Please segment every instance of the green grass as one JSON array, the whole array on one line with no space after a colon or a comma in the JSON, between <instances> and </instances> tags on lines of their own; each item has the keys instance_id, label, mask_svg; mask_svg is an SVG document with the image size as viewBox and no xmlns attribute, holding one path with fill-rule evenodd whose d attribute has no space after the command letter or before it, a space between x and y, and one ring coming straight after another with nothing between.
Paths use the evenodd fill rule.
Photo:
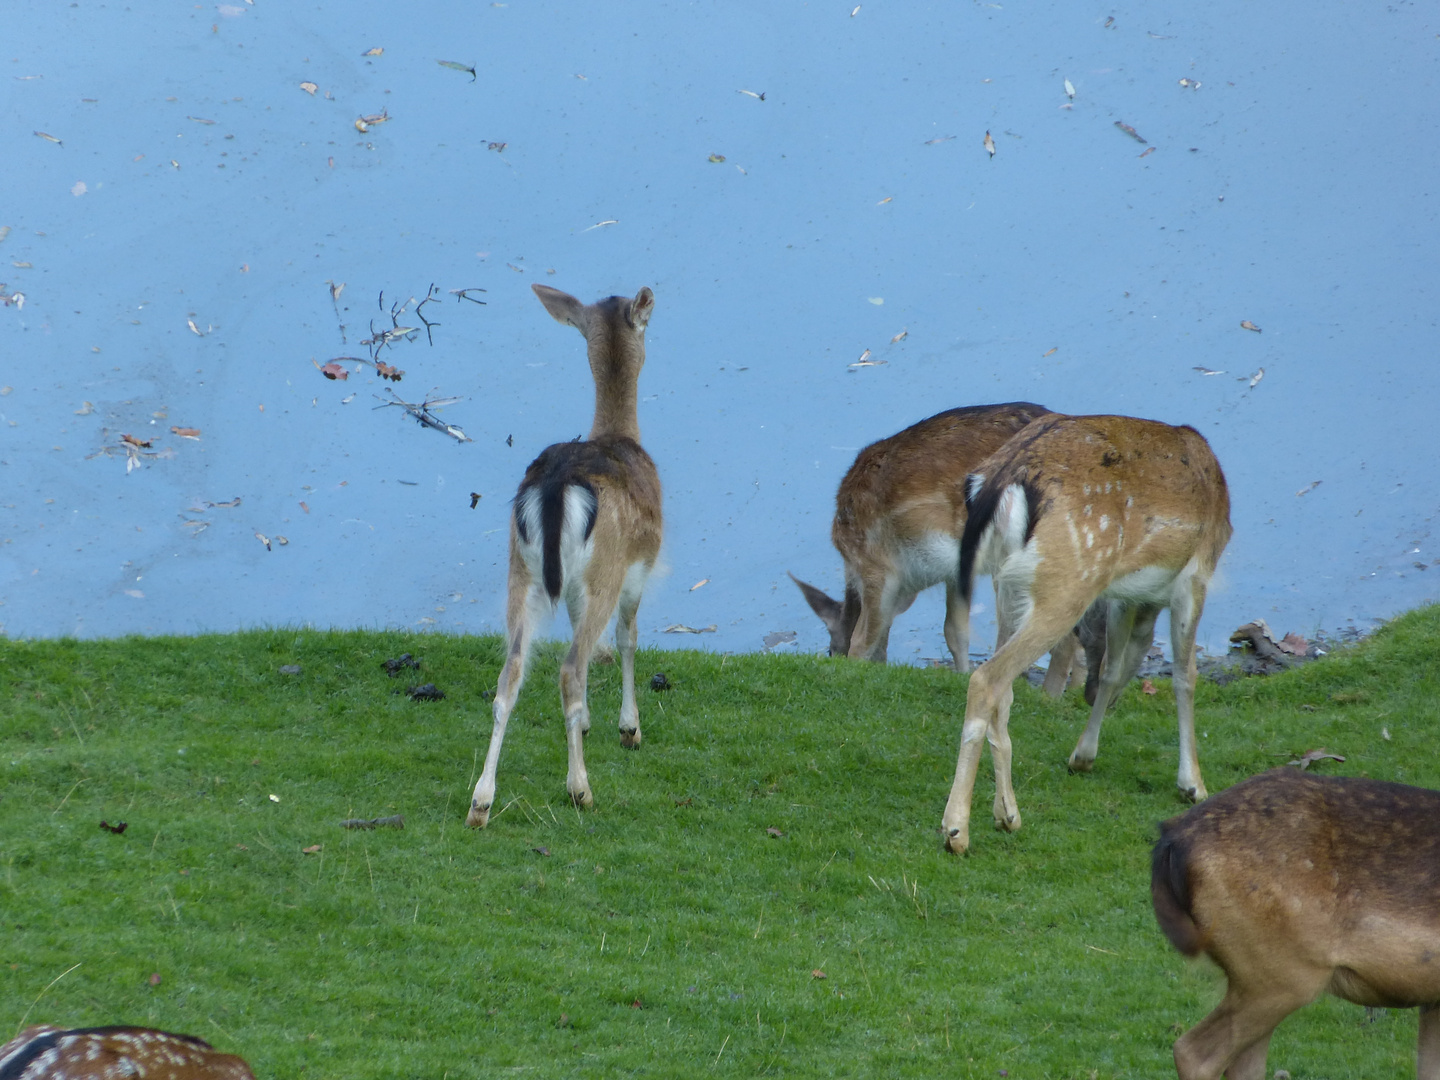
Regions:
<instances>
[{"instance_id":1,"label":"green grass","mask_svg":"<svg viewBox=\"0 0 1440 1080\"><path fill-rule=\"evenodd\" d=\"M507 738L492 826L472 833L462 821L490 729L488 702L501 655L497 639L283 630L216 637L0 643L0 1037L21 1022L140 1023L197 1034L246 1057L262 1077L720 1076L1105 1078L1173 1075L1169 1044L1217 1001L1218 975L1171 952L1150 915L1147 859L1156 821L1178 812L1173 697L1165 681L1153 698L1129 689L1108 720L1095 773L1071 777L1063 765L1083 723L1084 704L1018 688L1011 728L1024 829L1011 836L976 827L970 856L944 855L937 831L955 765L966 680L951 673L805 658L642 652L640 681L663 669L675 689L641 694L643 749L622 752L615 732L619 670L596 665L590 685L596 723L585 748L597 808L581 813L568 806L555 646L539 650ZM1319 745L1348 757L1325 770L1440 787L1435 700L1440 697L1440 607L1399 618L1362 645L1285 675L1199 689L1200 757L1212 792ZM1323 1001L1285 1022L1274 1040L1269 1067L1331 1080L1413 1075L1415 1016ZM380 661L410 651L449 698L426 705L397 694ZM350 832L340 819L404 813L405 831ZM988 758L976 790L977 826L989 821ZM100 830L99 820L129 822L123 836Z\"/></svg>"}]
</instances>

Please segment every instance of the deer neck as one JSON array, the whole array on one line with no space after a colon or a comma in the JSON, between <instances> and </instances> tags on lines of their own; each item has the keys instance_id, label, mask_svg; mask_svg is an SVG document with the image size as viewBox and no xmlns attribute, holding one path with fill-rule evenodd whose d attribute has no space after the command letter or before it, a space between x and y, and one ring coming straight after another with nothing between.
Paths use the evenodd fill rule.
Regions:
<instances>
[{"instance_id":1,"label":"deer neck","mask_svg":"<svg viewBox=\"0 0 1440 1080\"><path fill-rule=\"evenodd\" d=\"M638 389L633 381L628 381L627 386L597 386L594 418L589 438L593 440L602 437L625 437L639 443L640 437L637 415Z\"/></svg>"}]
</instances>

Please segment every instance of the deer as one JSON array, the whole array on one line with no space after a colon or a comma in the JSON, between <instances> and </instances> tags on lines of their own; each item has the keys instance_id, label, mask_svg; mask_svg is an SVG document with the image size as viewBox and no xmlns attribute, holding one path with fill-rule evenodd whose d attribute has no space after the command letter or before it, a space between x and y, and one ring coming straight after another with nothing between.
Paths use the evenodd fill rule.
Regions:
<instances>
[{"instance_id":1,"label":"deer","mask_svg":"<svg viewBox=\"0 0 1440 1080\"><path fill-rule=\"evenodd\" d=\"M1051 411L1028 401L948 409L861 449L838 487L831 537L844 563L844 602L789 574L829 632L829 654L885 663L891 626L922 590L943 582L946 587L945 641L952 655L951 667L958 672L969 672L969 601L961 598L955 571L966 515L965 478L978 464L1035 419ZM1058 697L1070 676L1076 641L1067 634L1059 642L1044 683L1046 692Z\"/></svg>"},{"instance_id":2,"label":"deer","mask_svg":"<svg viewBox=\"0 0 1440 1080\"><path fill-rule=\"evenodd\" d=\"M659 554L662 536L661 483L653 460L641 446L637 414L637 382L645 360L645 331L654 309L654 295L647 286L633 298L613 296L588 305L559 290L538 284L531 287L553 319L578 330L584 338L595 389L595 412L587 440L549 445L527 468L514 499L510 525L506 615L506 651L493 702L493 730L483 770L474 790L466 824L482 829L489 821L502 742L522 684L532 636L539 621L564 601L572 624L572 644L561 666L559 681L568 750L567 790L576 807L590 808L594 801L583 759L583 739L590 727L586 682L591 655L612 614L623 676L619 728L622 748L637 749L642 739L634 682L634 655L637 643L636 615L643 588Z\"/></svg>"},{"instance_id":3,"label":"deer","mask_svg":"<svg viewBox=\"0 0 1440 1080\"><path fill-rule=\"evenodd\" d=\"M1022 825L1010 775L1012 750L1008 730L1014 680L1098 601L1105 606L1105 657L1087 724L1067 764L1073 773L1092 770L1106 709L1135 674L1151 642L1158 612L1169 607L1179 732L1178 788L1192 802L1206 797L1194 734L1195 636L1209 581L1231 534L1228 491L1221 468L1205 439L1193 428L1122 416L1051 416L1037 419L978 467L967 483L967 521L961 538L959 589L968 600L978 565L992 569L1002 625L1014 627L1010 637L970 677L955 777L941 824L945 847L958 855L968 850L970 810L979 761L986 739L991 746L996 786L993 814L997 829L1014 832Z\"/></svg>"},{"instance_id":4,"label":"deer","mask_svg":"<svg viewBox=\"0 0 1440 1080\"><path fill-rule=\"evenodd\" d=\"M1179 1080L1264 1080L1270 1035L1284 1018L1326 993L1370 1007L1419 1008L1418 1080L1440 1080L1440 792L1384 781L1314 775L1283 766L1236 784L1183 814L1162 823L1152 858L1151 894L1156 921L1171 944L1189 958L1205 953L1224 971L1228 985L1221 1004L1173 1045Z\"/></svg>"},{"instance_id":5,"label":"deer","mask_svg":"<svg viewBox=\"0 0 1440 1080\"><path fill-rule=\"evenodd\" d=\"M140 1027L122 1026L66 1029L51 1025L34 1025L0 1047L0 1080L111 1080L122 1077L159 1077L171 1080L255 1080L253 1072L240 1057L219 1052L201 1038Z\"/></svg>"}]
</instances>

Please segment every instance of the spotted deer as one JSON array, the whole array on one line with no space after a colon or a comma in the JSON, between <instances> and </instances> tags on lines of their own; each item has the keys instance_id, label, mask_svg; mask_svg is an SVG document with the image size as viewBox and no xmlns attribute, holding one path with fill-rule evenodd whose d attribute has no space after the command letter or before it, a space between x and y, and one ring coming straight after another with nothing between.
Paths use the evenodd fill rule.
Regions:
<instances>
[{"instance_id":1,"label":"spotted deer","mask_svg":"<svg viewBox=\"0 0 1440 1080\"><path fill-rule=\"evenodd\" d=\"M595 414L588 440L550 445L529 465L513 502L507 594L507 649L493 704L493 730L483 770L474 790L466 824L478 828L487 825L495 796L498 761L505 731L523 681L528 652L536 625L564 599L574 634L559 677L569 759L567 789L576 806L590 807L593 800L583 758L583 737L590 727L587 693L588 664L594 647L613 613L616 617L616 641L621 660L622 692L619 726L622 747L638 748L641 735L634 683L635 620L643 586L658 556L662 534L661 485L653 460L641 446L637 415L637 381L645 360L645 331L655 305L652 290L643 287L633 299L615 296L587 305L561 291L538 284L531 287L553 319L577 329L585 339L595 387Z\"/></svg>"},{"instance_id":2,"label":"spotted deer","mask_svg":"<svg viewBox=\"0 0 1440 1080\"><path fill-rule=\"evenodd\" d=\"M50 1025L37 1025L28 1028L0 1048L0 1080L117 1080L132 1077L154 1077L163 1080L254 1080L254 1073L240 1057L216 1051L210 1044L194 1036L176 1034L140 1027L118 1026L66 1029Z\"/></svg>"},{"instance_id":3,"label":"spotted deer","mask_svg":"<svg viewBox=\"0 0 1440 1080\"><path fill-rule=\"evenodd\" d=\"M1163 824L1153 852L1151 890L1156 919L1169 941L1187 957L1207 953L1224 971L1228 984L1222 1003L1173 1045L1179 1080L1264 1080L1270 1035L1285 1017L1326 993L1373 1008L1419 1008L1418 1080L1440 1080L1440 792L1375 780L1314 776L1286 766L1248 779Z\"/></svg>"},{"instance_id":4,"label":"spotted deer","mask_svg":"<svg viewBox=\"0 0 1440 1080\"><path fill-rule=\"evenodd\" d=\"M1135 674L1151 641L1158 612L1169 607L1179 730L1178 788L1192 801L1205 798L1194 734L1195 635L1209 580L1231 534L1228 492L1222 471L1205 439L1195 430L1126 416L1048 416L1037 419L979 467L968 483L968 518L961 542L959 590L968 598L978 565L990 566L998 592L997 602L1013 634L971 675L955 778L943 818L945 845L956 854L968 849L971 800L984 740L991 744L997 790L993 810L998 829L1017 830L1022 821L1011 782L1011 746L1007 728L1015 679L1098 600L1106 606L1105 661L1087 724L1068 763L1073 772L1092 769L1106 708Z\"/></svg>"},{"instance_id":5,"label":"spotted deer","mask_svg":"<svg viewBox=\"0 0 1440 1080\"><path fill-rule=\"evenodd\" d=\"M969 601L960 595L956 571L966 514L965 478L977 465L1033 420L1050 411L1029 401L949 409L863 448L838 487L831 537L844 562L844 602L790 575L829 632L831 655L885 662L893 619L910 607L919 591L944 582L946 589L945 637L955 671L969 672ZM1075 641L1067 634L1060 641L1046 680L1046 692L1059 695L1069 676Z\"/></svg>"}]
</instances>

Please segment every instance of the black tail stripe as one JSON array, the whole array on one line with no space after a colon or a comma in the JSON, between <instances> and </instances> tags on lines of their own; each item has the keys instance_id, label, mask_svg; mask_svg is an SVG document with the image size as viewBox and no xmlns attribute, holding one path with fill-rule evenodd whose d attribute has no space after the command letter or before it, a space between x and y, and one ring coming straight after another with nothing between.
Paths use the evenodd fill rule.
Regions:
<instances>
[{"instance_id":1,"label":"black tail stripe","mask_svg":"<svg viewBox=\"0 0 1440 1080\"><path fill-rule=\"evenodd\" d=\"M545 589L552 600L559 600L562 588L562 571L560 551L565 502L565 484L543 484L540 491L541 507L542 572Z\"/></svg>"},{"instance_id":2,"label":"black tail stripe","mask_svg":"<svg viewBox=\"0 0 1440 1080\"><path fill-rule=\"evenodd\" d=\"M974 569L980 538L995 516L1003 486L996 483L996 477L992 476L987 478L978 491L969 491L967 477L967 518L961 541L958 589L967 606L971 602L974 580Z\"/></svg>"}]
</instances>

